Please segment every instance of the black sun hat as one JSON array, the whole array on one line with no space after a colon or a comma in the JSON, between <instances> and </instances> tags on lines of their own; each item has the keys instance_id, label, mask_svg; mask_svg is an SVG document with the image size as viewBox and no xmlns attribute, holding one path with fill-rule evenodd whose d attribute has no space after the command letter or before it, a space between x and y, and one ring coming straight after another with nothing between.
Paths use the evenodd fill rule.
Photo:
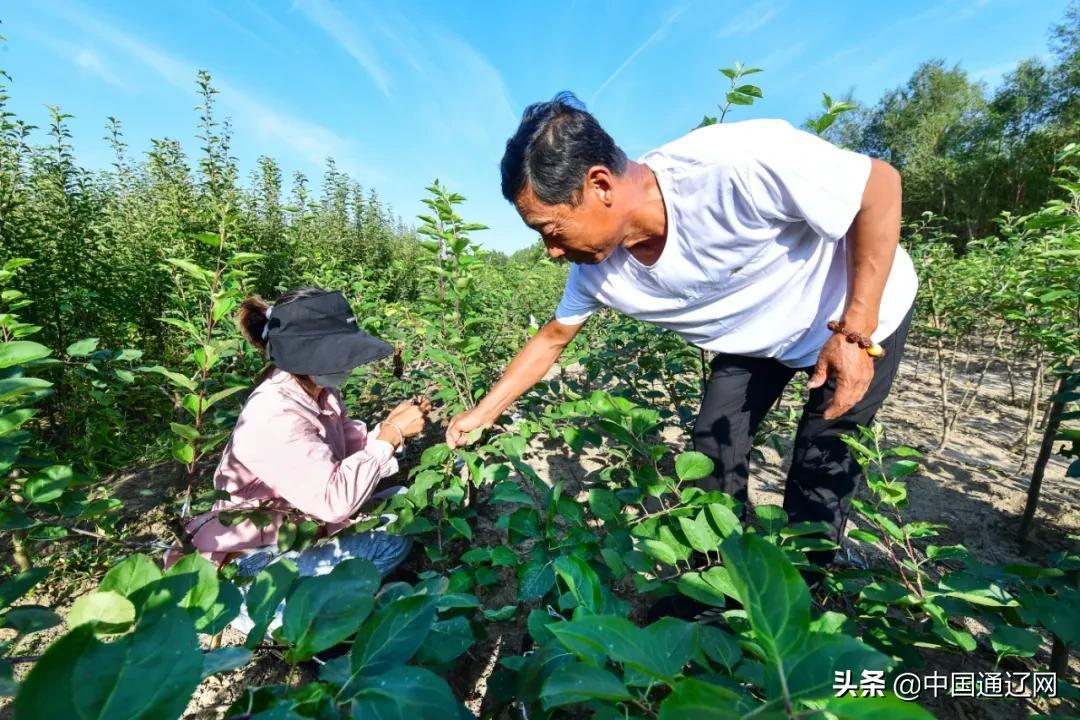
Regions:
<instances>
[{"instance_id":1,"label":"black sun hat","mask_svg":"<svg viewBox=\"0 0 1080 720\"><path fill-rule=\"evenodd\" d=\"M290 373L302 375L316 375L349 371L361 365L389 356L393 351L392 346L358 329L356 319L348 303L340 292L332 291L292 301L269 309L266 330L266 344L268 355L275 366Z\"/></svg>"}]
</instances>

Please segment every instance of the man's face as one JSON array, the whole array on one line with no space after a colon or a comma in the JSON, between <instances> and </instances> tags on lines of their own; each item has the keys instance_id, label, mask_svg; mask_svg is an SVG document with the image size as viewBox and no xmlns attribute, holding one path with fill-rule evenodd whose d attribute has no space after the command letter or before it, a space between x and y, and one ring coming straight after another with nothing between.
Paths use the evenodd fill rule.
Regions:
<instances>
[{"instance_id":1,"label":"man's face","mask_svg":"<svg viewBox=\"0 0 1080 720\"><path fill-rule=\"evenodd\" d=\"M580 264L596 264L607 258L622 241L622 220L612 200L610 188L598 187L586 182L581 201L575 207L567 204L548 205L539 200L528 185L518 196L515 205L525 224L540 233L549 255L553 259L564 258L569 261Z\"/></svg>"}]
</instances>

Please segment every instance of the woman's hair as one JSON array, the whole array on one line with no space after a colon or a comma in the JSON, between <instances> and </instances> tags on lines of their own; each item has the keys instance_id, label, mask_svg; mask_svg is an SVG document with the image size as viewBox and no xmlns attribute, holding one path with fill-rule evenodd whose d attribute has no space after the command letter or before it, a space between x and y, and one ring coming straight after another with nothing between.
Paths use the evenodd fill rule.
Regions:
<instances>
[{"instance_id":1,"label":"woman's hair","mask_svg":"<svg viewBox=\"0 0 1080 720\"><path fill-rule=\"evenodd\" d=\"M268 320L266 313L270 306L260 295L253 295L244 300L239 309L238 320L242 334L248 342L265 354L267 345L264 333ZM317 287L299 287L287 291L278 298L275 305L282 305L298 300L318 296L327 292Z\"/></svg>"},{"instance_id":2,"label":"woman's hair","mask_svg":"<svg viewBox=\"0 0 1080 720\"><path fill-rule=\"evenodd\" d=\"M238 322L242 333L246 340L265 355L267 350L267 342L263 335L268 322L267 311L270 306L261 296L253 295L243 301L238 312ZM325 290L314 287L299 287L287 291L278 298L275 305L282 305L298 300L325 294ZM317 387L308 375L292 374L306 391L314 395ZM257 382L264 380L275 369L272 365L258 377Z\"/></svg>"}]
</instances>

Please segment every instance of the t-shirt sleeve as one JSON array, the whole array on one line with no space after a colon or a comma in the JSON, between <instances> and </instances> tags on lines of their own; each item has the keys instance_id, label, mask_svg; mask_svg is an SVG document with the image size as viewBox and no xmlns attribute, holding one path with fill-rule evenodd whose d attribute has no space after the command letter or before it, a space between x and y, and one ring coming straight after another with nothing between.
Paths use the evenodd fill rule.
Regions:
<instances>
[{"instance_id":1,"label":"t-shirt sleeve","mask_svg":"<svg viewBox=\"0 0 1080 720\"><path fill-rule=\"evenodd\" d=\"M839 239L845 235L860 208L863 193L870 173L871 161L867 156L840 148L810 133L797 129L785 122L777 122L776 126L763 135L760 146L743 168L744 179L758 213L764 218L792 222L805 221L820 235L828 239Z\"/></svg>"},{"instance_id":2,"label":"t-shirt sleeve","mask_svg":"<svg viewBox=\"0 0 1080 720\"><path fill-rule=\"evenodd\" d=\"M555 320L565 325L577 326L583 323L602 305L594 296L585 290L582 280L580 266L572 265L566 282L561 300L555 312Z\"/></svg>"}]
</instances>

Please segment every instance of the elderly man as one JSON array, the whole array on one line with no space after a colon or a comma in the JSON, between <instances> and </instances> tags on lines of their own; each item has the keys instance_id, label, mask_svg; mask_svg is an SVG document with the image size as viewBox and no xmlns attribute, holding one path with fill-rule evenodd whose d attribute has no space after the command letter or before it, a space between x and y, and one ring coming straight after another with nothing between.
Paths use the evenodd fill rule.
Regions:
<instances>
[{"instance_id":1,"label":"elderly man","mask_svg":"<svg viewBox=\"0 0 1080 720\"><path fill-rule=\"evenodd\" d=\"M603 305L671 330L701 348L717 353L693 433L695 448L713 459L716 470L699 484L747 502L748 458L756 428L797 371L809 372L809 395L798 428L783 503L792 521L826 521L840 540L859 469L840 436L870 422L891 389L909 324L918 282L909 256L898 245L901 211L900 175L887 163L839 148L779 120L756 120L703 127L631 161L571 93L528 107L502 158L502 191L528 226L540 233L551 257L573 262L556 315L521 350L478 406L451 419L446 442L456 447L472 429L490 426L512 402L544 376L590 315ZM833 556L828 552L813 559L822 564Z\"/></svg>"}]
</instances>

